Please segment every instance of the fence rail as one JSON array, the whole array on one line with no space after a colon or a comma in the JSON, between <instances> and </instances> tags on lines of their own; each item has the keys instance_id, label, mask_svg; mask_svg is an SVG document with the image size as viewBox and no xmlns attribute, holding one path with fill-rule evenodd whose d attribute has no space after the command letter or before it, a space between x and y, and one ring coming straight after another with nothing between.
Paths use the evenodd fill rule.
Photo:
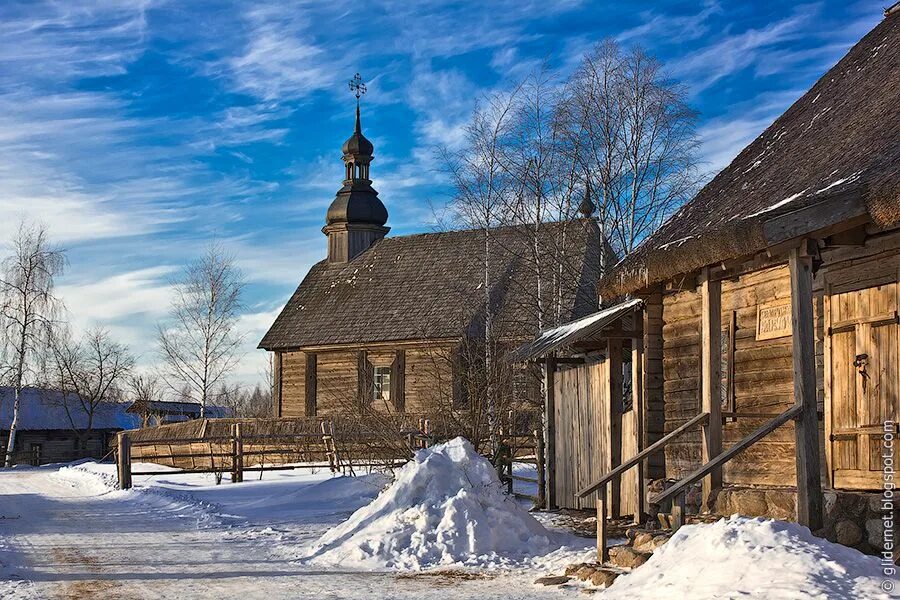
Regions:
<instances>
[{"instance_id":1,"label":"fence rail","mask_svg":"<svg viewBox=\"0 0 900 600\"><path fill-rule=\"evenodd\" d=\"M362 419L320 418L256 419L206 419L123 432L118 435L115 447L119 485L123 489L131 488L133 475L155 475L159 471L133 470L133 463L149 462L177 469L164 472L170 475L194 473L230 473L232 483L242 482L245 472L277 471L312 466L350 473L361 467L395 467L406 463L414 452L456 435L446 419L418 415L400 414L384 416L378 426L370 426ZM500 444L497 455L491 458L509 492L514 493L514 481L539 484L537 496L517 492L518 497L531 499L536 505L543 506L543 440L540 431L541 414L521 410L504 413L495 437L484 431L475 445L486 446L486 441L495 438ZM535 462L538 474L536 478L513 474L512 462Z\"/></svg>"}]
</instances>

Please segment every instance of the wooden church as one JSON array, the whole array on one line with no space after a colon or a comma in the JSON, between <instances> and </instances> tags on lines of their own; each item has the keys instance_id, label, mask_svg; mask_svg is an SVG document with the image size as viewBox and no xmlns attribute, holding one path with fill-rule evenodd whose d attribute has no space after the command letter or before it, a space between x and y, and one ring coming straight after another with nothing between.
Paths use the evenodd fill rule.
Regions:
<instances>
[{"instance_id":1,"label":"wooden church","mask_svg":"<svg viewBox=\"0 0 900 600\"><path fill-rule=\"evenodd\" d=\"M466 381L472 380L472 346L484 336L486 310L490 310L494 328L509 345L517 345L539 330L533 303L534 277L542 266L530 258L531 229L516 226L389 237L388 213L369 177L375 147L362 133L358 104L354 134L343 144L344 182L326 213L323 232L327 238L327 257L312 267L258 346L274 354L274 416L295 417L397 413L433 414L445 410L467 409ZM593 312L597 307L599 227L591 218L544 224L543 237L554 244L553 252L566 255L567 273L555 294L561 322ZM525 385L526 394L539 395L539 385ZM490 240L490 256L485 260L487 236Z\"/></svg>"},{"instance_id":2,"label":"wooden church","mask_svg":"<svg viewBox=\"0 0 900 600\"><path fill-rule=\"evenodd\" d=\"M597 507L598 516L643 515L659 509L683 516L685 508L796 520L832 540L872 553L885 549L884 519L896 521L897 509L881 502L895 464L900 404L900 58L900 3L860 42L678 212L599 282L601 297L623 299L599 312L545 333L518 351L519 360L539 360L545 365L548 384L547 415L548 498L558 507Z\"/></svg>"}]
</instances>

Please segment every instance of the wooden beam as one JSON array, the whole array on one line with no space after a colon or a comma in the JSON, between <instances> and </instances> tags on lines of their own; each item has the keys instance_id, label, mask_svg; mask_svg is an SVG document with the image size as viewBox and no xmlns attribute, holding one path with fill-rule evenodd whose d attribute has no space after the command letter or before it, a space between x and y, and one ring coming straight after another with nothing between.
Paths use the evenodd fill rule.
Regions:
<instances>
[{"instance_id":1,"label":"wooden beam","mask_svg":"<svg viewBox=\"0 0 900 600\"><path fill-rule=\"evenodd\" d=\"M653 374L663 374L663 318L662 294L659 286L654 286L648 295L644 297L643 322L642 328L644 332L642 376L643 400L644 404L643 427L644 438L642 447L649 447L664 436L664 413L663 384L660 375ZM641 467L645 481L664 477L664 456L652 456Z\"/></svg>"},{"instance_id":2,"label":"wooden beam","mask_svg":"<svg viewBox=\"0 0 900 600\"><path fill-rule=\"evenodd\" d=\"M789 263L791 289L793 380L795 406L801 411L795 427L796 447L797 521L814 532L822 527L824 510L821 482L816 398L815 343L813 307L813 291L812 258L801 248L795 248L790 252Z\"/></svg>"},{"instance_id":3,"label":"wooden beam","mask_svg":"<svg viewBox=\"0 0 900 600\"><path fill-rule=\"evenodd\" d=\"M698 424L703 423L707 420L709 415L705 413L701 413L683 424L633 457L629 459L605 475L599 480L588 487L583 489L578 492L578 496L583 498L595 491L612 479L619 476L630 468L631 468L653 453L663 449L671 440L675 439L685 432Z\"/></svg>"},{"instance_id":4,"label":"wooden beam","mask_svg":"<svg viewBox=\"0 0 900 600\"><path fill-rule=\"evenodd\" d=\"M769 245L774 245L805 236L822 237L855 227L870 220L859 190L854 189L833 196L827 199L794 211L766 220L763 224L763 234Z\"/></svg>"},{"instance_id":5,"label":"wooden beam","mask_svg":"<svg viewBox=\"0 0 900 600\"><path fill-rule=\"evenodd\" d=\"M609 556L607 540L608 536L607 513L607 491L606 486L602 486L598 491L598 495L596 503L597 516L597 558L599 563L605 563L609 561Z\"/></svg>"},{"instance_id":6,"label":"wooden beam","mask_svg":"<svg viewBox=\"0 0 900 600\"><path fill-rule=\"evenodd\" d=\"M273 416L277 417L281 417L283 413L282 392L282 354L279 350L272 353L273 385Z\"/></svg>"},{"instance_id":7,"label":"wooden beam","mask_svg":"<svg viewBox=\"0 0 900 600\"><path fill-rule=\"evenodd\" d=\"M545 393L544 404L544 431L545 453L545 488L546 509L552 510L556 508L555 478L555 382L556 360L553 356L547 358L544 368L544 389Z\"/></svg>"},{"instance_id":8,"label":"wooden beam","mask_svg":"<svg viewBox=\"0 0 900 600\"><path fill-rule=\"evenodd\" d=\"M310 417L316 416L317 412L317 354L313 352L304 353L306 357L305 378L305 409L305 416Z\"/></svg>"},{"instance_id":9,"label":"wooden beam","mask_svg":"<svg viewBox=\"0 0 900 600\"><path fill-rule=\"evenodd\" d=\"M635 424L635 447L638 454L644 447L644 406L642 366L643 344L643 339L632 342L632 402ZM635 479L636 513L634 517L635 524L639 524L643 522L644 515L648 512L646 504L645 483L643 468L638 468ZM641 315L636 315L636 319L641 319Z\"/></svg>"},{"instance_id":10,"label":"wooden beam","mask_svg":"<svg viewBox=\"0 0 900 600\"><path fill-rule=\"evenodd\" d=\"M703 428L702 463L706 464L722 452L721 383L721 281L711 280L709 267L705 267L701 274L701 297L702 301L701 324L701 411L710 415ZM722 469L713 469L702 481L702 496L704 505L709 509L716 492L722 485Z\"/></svg>"},{"instance_id":11,"label":"wooden beam","mask_svg":"<svg viewBox=\"0 0 900 600\"><path fill-rule=\"evenodd\" d=\"M622 463L622 433L623 393L622 344L621 339L608 339L609 352L607 357L609 377L608 385L609 411L610 420L609 425L609 443L607 473ZM611 516L617 519L621 514L621 478L615 478L610 483L610 494L609 503Z\"/></svg>"},{"instance_id":12,"label":"wooden beam","mask_svg":"<svg viewBox=\"0 0 900 600\"><path fill-rule=\"evenodd\" d=\"M775 419L763 425L719 455L690 474L671 487L656 495L650 502L658 505L667 499L677 495L694 483L714 470L719 469L738 454L764 437L788 421L797 417L800 412L800 407L792 406Z\"/></svg>"}]
</instances>

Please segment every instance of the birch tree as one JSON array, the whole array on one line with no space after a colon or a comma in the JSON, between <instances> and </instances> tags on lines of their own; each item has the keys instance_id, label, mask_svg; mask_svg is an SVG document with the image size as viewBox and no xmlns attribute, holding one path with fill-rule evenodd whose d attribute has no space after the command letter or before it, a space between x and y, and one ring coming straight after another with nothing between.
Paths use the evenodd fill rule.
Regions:
<instances>
[{"instance_id":1,"label":"birch tree","mask_svg":"<svg viewBox=\"0 0 900 600\"><path fill-rule=\"evenodd\" d=\"M443 151L443 158L455 190L455 196L452 206L457 222L469 227L480 229L483 235L483 252L480 258L482 277L480 286L483 314L482 338L485 382L484 391L484 403L491 439L492 452L496 452L497 409L494 385L495 371L498 367L495 358L494 308L492 301L493 279L491 258L494 251L492 229L503 224L505 211L514 192L515 181L510 175L508 158L504 153L512 133L512 119L520 87L507 94L497 94L488 98L483 106L475 110L472 120L466 128L464 150L456 152Z\"/></svg>"},{"instance_id":2,"label":"birch tree","mask_svg":"<svg viewBox=\"0 0 900 600\"><path fill-rule=\"evenodd\" d=\"M242 306L241 297L244 284L242 275L234 264L234 260L217 244L211 244L201 258L189 265L174 283L174 294L168 322L158 325L158 341L160 353L169 375L167 382L177 394L186 388L201 406L201 417L205 416L206 406L240 359L239 350L243 337L237 330L237 320Z\"/></svg>"},{"instance_id":3,"label":"birch tree","mask_svg":"<svg viewBox=\"0 0 900 600\"><path fill-rule=\"evenodd\" d=\"M2 358L3 376L14 388L12 418L4 463L8 468L12 463L18 425L21 393L24 387L32 384L38 375L36 365L38 359L45 347L54 317L61 306L53 292L55 278L63 272L65 264L65 256L62 250L51 245L46 230L38 225L30 225L23 221L19 226L17 233L12 242L12 253L2 262L2 278L0 282L0 324L3 336Z\"/></svg>"},{"instance_id":4,"label":"birch tree","mask_svg":"<svg viewBox=\"0 0 900 600\"><path fill-rule=\"evenodd\" d=\"M71 427L84 449L93 427L96 411L102 404L121 401L124 388L134 365L134 358L126 346L113 340L107 330L97 327L87 331L80 338L74 339L67 327L58 327L52 333L49 340L50 355L48 371L51 375L48 388L59 393L57 400L64 409Z\"/></svg>"},{"instance_id":5,"label":"birch tree","mask_svg":"<svg viewBox=\"0 0 900 600\"><path fill-rule=\"evenodd\" d=\"M600 223L606 239L620 255L628 254L694 192L699 181L697 158L696 113L687 105L683 88L664 78L661 63L638 48L624 50L612 40L597 45L584 59L567 83L559 107L559 118L568 132L566 151L584 175L586 185L596 192Z\"/></svg>"}]
</instances>

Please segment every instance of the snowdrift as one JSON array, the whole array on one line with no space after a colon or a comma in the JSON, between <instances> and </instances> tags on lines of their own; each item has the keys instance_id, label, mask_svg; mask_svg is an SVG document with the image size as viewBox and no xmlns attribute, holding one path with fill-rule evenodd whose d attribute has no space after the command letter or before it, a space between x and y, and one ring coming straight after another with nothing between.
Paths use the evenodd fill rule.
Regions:
<instances>
[{"instance_id":1,"label":"snowdrift","mask_svg":"<svg viewBox=\"0 0 900 600\"><path fill-rule=\"evenodd\" d=\"M756 518L733 516L713 524L684 526L642 566L629 575L619 577L602 597L612 599L644 600L682 598L708 599L715 598L756 598L770 600L786 600L864 598L873 600L888 597L878 587L885 578L881 574L879 559L813 536L808 529L793 523Z\"/></svg>"},{"instance_id":2,"label":"snowdrift","mask_svg":"<svg viewBox=\"0 0 900 600\"><path fill-rule=\"evenodd\" d=\"M304 558L304 562L381 569L417 570L437 566L504 566L559 550L568 536L548 531L531 515L503 492L497 474L489 462L478 454L466 439L458 438L418 452L413 460L398 471L395 481L370 504L359 509L348 520L325 533Z\"/></svg>"}]
</instances>

